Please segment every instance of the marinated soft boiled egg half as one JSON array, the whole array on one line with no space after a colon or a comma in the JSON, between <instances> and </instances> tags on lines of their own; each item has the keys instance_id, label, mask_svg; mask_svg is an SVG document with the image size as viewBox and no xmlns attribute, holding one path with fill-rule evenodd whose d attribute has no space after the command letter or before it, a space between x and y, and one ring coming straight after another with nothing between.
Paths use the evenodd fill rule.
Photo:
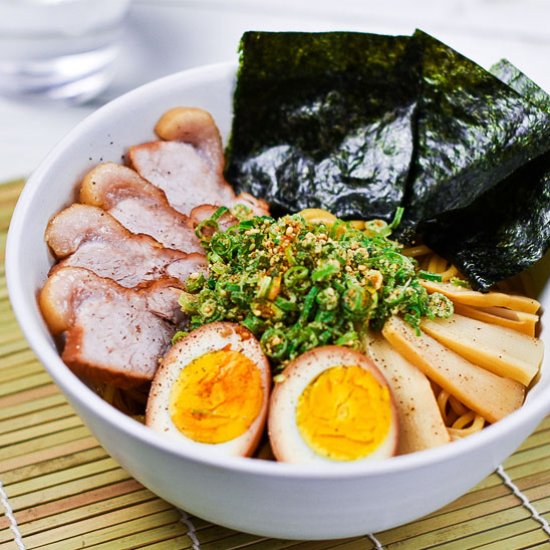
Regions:
<instances>
[{"instance_id":1,"label":"marinated soft boiled egg half","mask_svg":"<svg viewBox=\"0 0 550 550\"><path fill-rule=\"evenodd\" d=\"M391 393L386 380L371 360L364 355L349 349L336 346L324 346L306 352L288 365L273 389L268 420L268 433L274 456L280 461L295 463L326 463L360 461L386 458L395 454L398 434L398 420Z\"/></svg>"},{"instance_id":2,"label":"marinated soft boiled egg half","mask_svg":"<svg viewBox=\"0 0 550 550\"><path fill-rule=\"evenodd\" d=\"M215 322L197 329L174 344L164 357L152 383L146 410L146 424L158 432L162 432L177 440L182 441L228 455L249 456L253 453L261 437L267 414L271 376L269 366L257 340L247 329L235 323Z\"/></svg>"}]
</instances>

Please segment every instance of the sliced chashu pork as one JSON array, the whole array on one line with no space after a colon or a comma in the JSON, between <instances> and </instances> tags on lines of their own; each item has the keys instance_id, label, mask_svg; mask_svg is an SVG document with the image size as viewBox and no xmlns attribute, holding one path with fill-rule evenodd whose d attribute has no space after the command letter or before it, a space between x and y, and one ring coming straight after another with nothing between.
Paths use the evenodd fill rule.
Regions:
<instances>
[{"instance_id":1,"label":"sliced chashu pork","mask_svg":"<svg viewBox=\"0 0 550 550\"><path fill-rule=\"evenodd\" d=\"M49 277L39 295L39 303L46 322L54 335L65 334L65 340L62 359L75 373L91 380L115 385L122 388L134 387L152 379L157 369L159 359L168 348L177 325L181 321L178 304L179 290L172 287L172 280L158 280L138 290L125 288L109 279L99 277L88 269L65 267L57 270Z\"/></svg>"},{"instance_id":2,"label":"sliced chashu pork","mask_svg":"<svg viewBox=\"0 0 550 550\"><path fill-rule=\"evenodd\" d=\"M155 128L156 134L164 141L155 141L131 147L128 152L128 159L132 167L144 178L164 191L170 204L181 213L188 215L195 206L206 204L233 207L238 204L243 204L249 207L255 215L263 215L269 213L266 201L256 199L247 193L243 193L237 196L223 176L224 158L221 137L218 129L211 115L200 109L179 107L167 111L158 122Z\"/></svg>"},{"instance_id":3,"label":"sliced chashu pork","mask_svg":"<svg viewBox=\"0 0 550 550\"><path fill-rule=\"evenodd\" d=\"M215 121L209 112L195 107L175 107L165 112L160 118L154 128L155 133L163 141L175 141L187 143L193 146L216 172L222 174L224 163L224 155L221 136Z\"/></svg>"},{"instance_id":4,"label":"sliced chashu pork","mask_svg":"<svg viewBox=\"0 0 550 550\"><path fill-rule=\"evenodd\" d=\"M160 189L143 179L133 169L114 163L104 163L93 168L83 179L80 190L80 202L101 208L107 211L132 233L140 233L149 235L166 247L188 252L204 252L200 242L195 234L193 225L190 219L170 206L165 195Z\"/></svg>"},{"instance_id":5,"label":"sliced chashu pork","mask_svg":"<svg viewBox=\"0 0 550 550\"><path fill-rule=\"evenodd\" d=\"M149 281L170 277L184 283L191 273L206 270L206 260L204 255L196 253L187 254L178 250L165 248L148 235L138 235L131 233L108 213L97 207L79 204L73 204L52 218L46 230L46 241L59 261L51 270L54 271L60 267L70 266L87 268L102 277L107 277L126 287L134 287Z\"/></svg>"}]
</instances>

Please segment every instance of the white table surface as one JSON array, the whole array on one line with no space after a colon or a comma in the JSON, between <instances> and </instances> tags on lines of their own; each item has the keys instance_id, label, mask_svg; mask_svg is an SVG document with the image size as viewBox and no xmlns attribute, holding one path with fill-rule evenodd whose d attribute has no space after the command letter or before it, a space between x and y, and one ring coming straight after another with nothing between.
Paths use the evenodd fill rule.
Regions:
<instances>
[{"instance_id":1,"label":"white table surface","mask_svg":"<svg viewBox=\"0 0 550 550\"><path fill-rule=\"evenodd\" d=\"M53 104L28 104L0 99L0 182L29 175L47 153L73 126L104 103L135 87L167 74L203 64L235 59L240 35L247 30L353 30L392 34L410 34L416 27L426 31L486 67L505 56L547 90L550 90L550 0L197 0L135 0L128 17L115 79L111 87L91 104L76 106Z\"/></svg>"}]
</instances>

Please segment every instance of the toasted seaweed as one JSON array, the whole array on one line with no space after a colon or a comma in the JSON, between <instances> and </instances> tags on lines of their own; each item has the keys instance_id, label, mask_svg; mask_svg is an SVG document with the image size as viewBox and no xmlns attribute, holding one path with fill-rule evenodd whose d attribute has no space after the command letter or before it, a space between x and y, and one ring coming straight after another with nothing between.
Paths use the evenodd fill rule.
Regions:
<instances>
[{"instance_id":1,"label":"toasted seaweed","mask_svg":"<svg viewBox=\"0 0 550 550\"><path fill-rule=\"evenodd\" d=\"M448 258L467 276L474 287L480 290L487 290L495 283L517 274L541 259L550 247L550 151L533 161L524 165L513 174L483 195L466 208L440 216L424 225L425 241L442 255ZM503 81L508 84L530 101L550 112L550 96L508 61L503 60L490 69Z\"/></svg>"},{"instance_id":2,"label":"toasted seaweed","mask_svg":"<svg viewBox=\"0 0 550 550\"><path fill-rule=\"evenodd\" d=\"M550 113L550 95L522 72L509 61L505 59L502 59L490 68L490 72L505 83L534 104L548 113Z\"/></svg>"},{"instance_id":3,"label":"toasted seaweed","mask_svg":"<svg viewBox=\"0 0 550 550\"><path fill-rule=\"evenodd\" d=\"M311 207L325 208L341 218L391 219L399 205L406 209L396 236L405 240L419 230L432 248L455 263L481 291L534 263L548 248L550 225L550 98L509 62L503 61L493 67L494 75L426 33L418 31L411 37L348 33L246 33L241 40L241 59L234 99L234 115L225 174L239 191L247 191L269 201L275 214Z\"/></svg>"},{"instance_id":4,"label":"toasted seaweed","mask_svg":"<svg viewBox=\"0 0 550 550\"><path fill-rule=\"evenodd\" d=\"M422 85L417 124L417 147L411 181L406 193L404 224L415 224L446 212L465 207L523 165L550 149L550 116L486 70L441 42L421 31L415 31L414 38L420 43L422 52Z\"/></svg>"},{"instance_id":5,"label":"toasted seaweed","mask_svg":"<svg viewBox=\"0 0 550 550\"><path fill-rule=\"evenodd\" d=\"M440 254L451 260L462 273L466 275L474 288L485 291L498 282L519 273L540 259L550 247L550 154L545 154L522 168L479 198L467 208L442 215L424 225L424 241Z\"/></svg>"},{"instance_id":6,"label":"toasted seaweed","mask_svg":"<svg viewBox=\"0 0 550 550\"><path fill-rule=\"evenodd\" d=\"M410 38L346 32L310 33L283 33L247 32L241 39L241 59L234 99L233 127L227 152L226 178L240 191L246 191L266 199L274 211L295 212L308 207L326 208L341 218L379 218L390 221L403 200L413 151L413 127L419 84L418 70L419 53Z\"/></svg>"}]
</instances>

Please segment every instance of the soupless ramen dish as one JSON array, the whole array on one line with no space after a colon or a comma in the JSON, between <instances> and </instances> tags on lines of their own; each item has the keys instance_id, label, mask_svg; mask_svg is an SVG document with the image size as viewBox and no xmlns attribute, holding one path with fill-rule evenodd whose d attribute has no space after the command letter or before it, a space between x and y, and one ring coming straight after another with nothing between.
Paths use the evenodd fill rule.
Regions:
<instances>
[{"instance_id":1,"label":"soupless ramen dish","mask_svg":"<svg viewBox=\"0 0 550 550\"><path fill-rule=\"evenodd\" d=\"M506 59L486 70L425 33L417 31L411 36L387 36L358 33L246 33L240 43L240 62L201 67L158 80L116 99L80 123L49 155L26 183L11 221L6 254L7 281L13 309L31 348L98 441L137 480L171 504L219 525L254 534L287 539L334 539L381 531L404 524L436 510L467 492L511 455L550 411L547 316L550 230L550 97Z\"/></svg>"}]
</instances>

